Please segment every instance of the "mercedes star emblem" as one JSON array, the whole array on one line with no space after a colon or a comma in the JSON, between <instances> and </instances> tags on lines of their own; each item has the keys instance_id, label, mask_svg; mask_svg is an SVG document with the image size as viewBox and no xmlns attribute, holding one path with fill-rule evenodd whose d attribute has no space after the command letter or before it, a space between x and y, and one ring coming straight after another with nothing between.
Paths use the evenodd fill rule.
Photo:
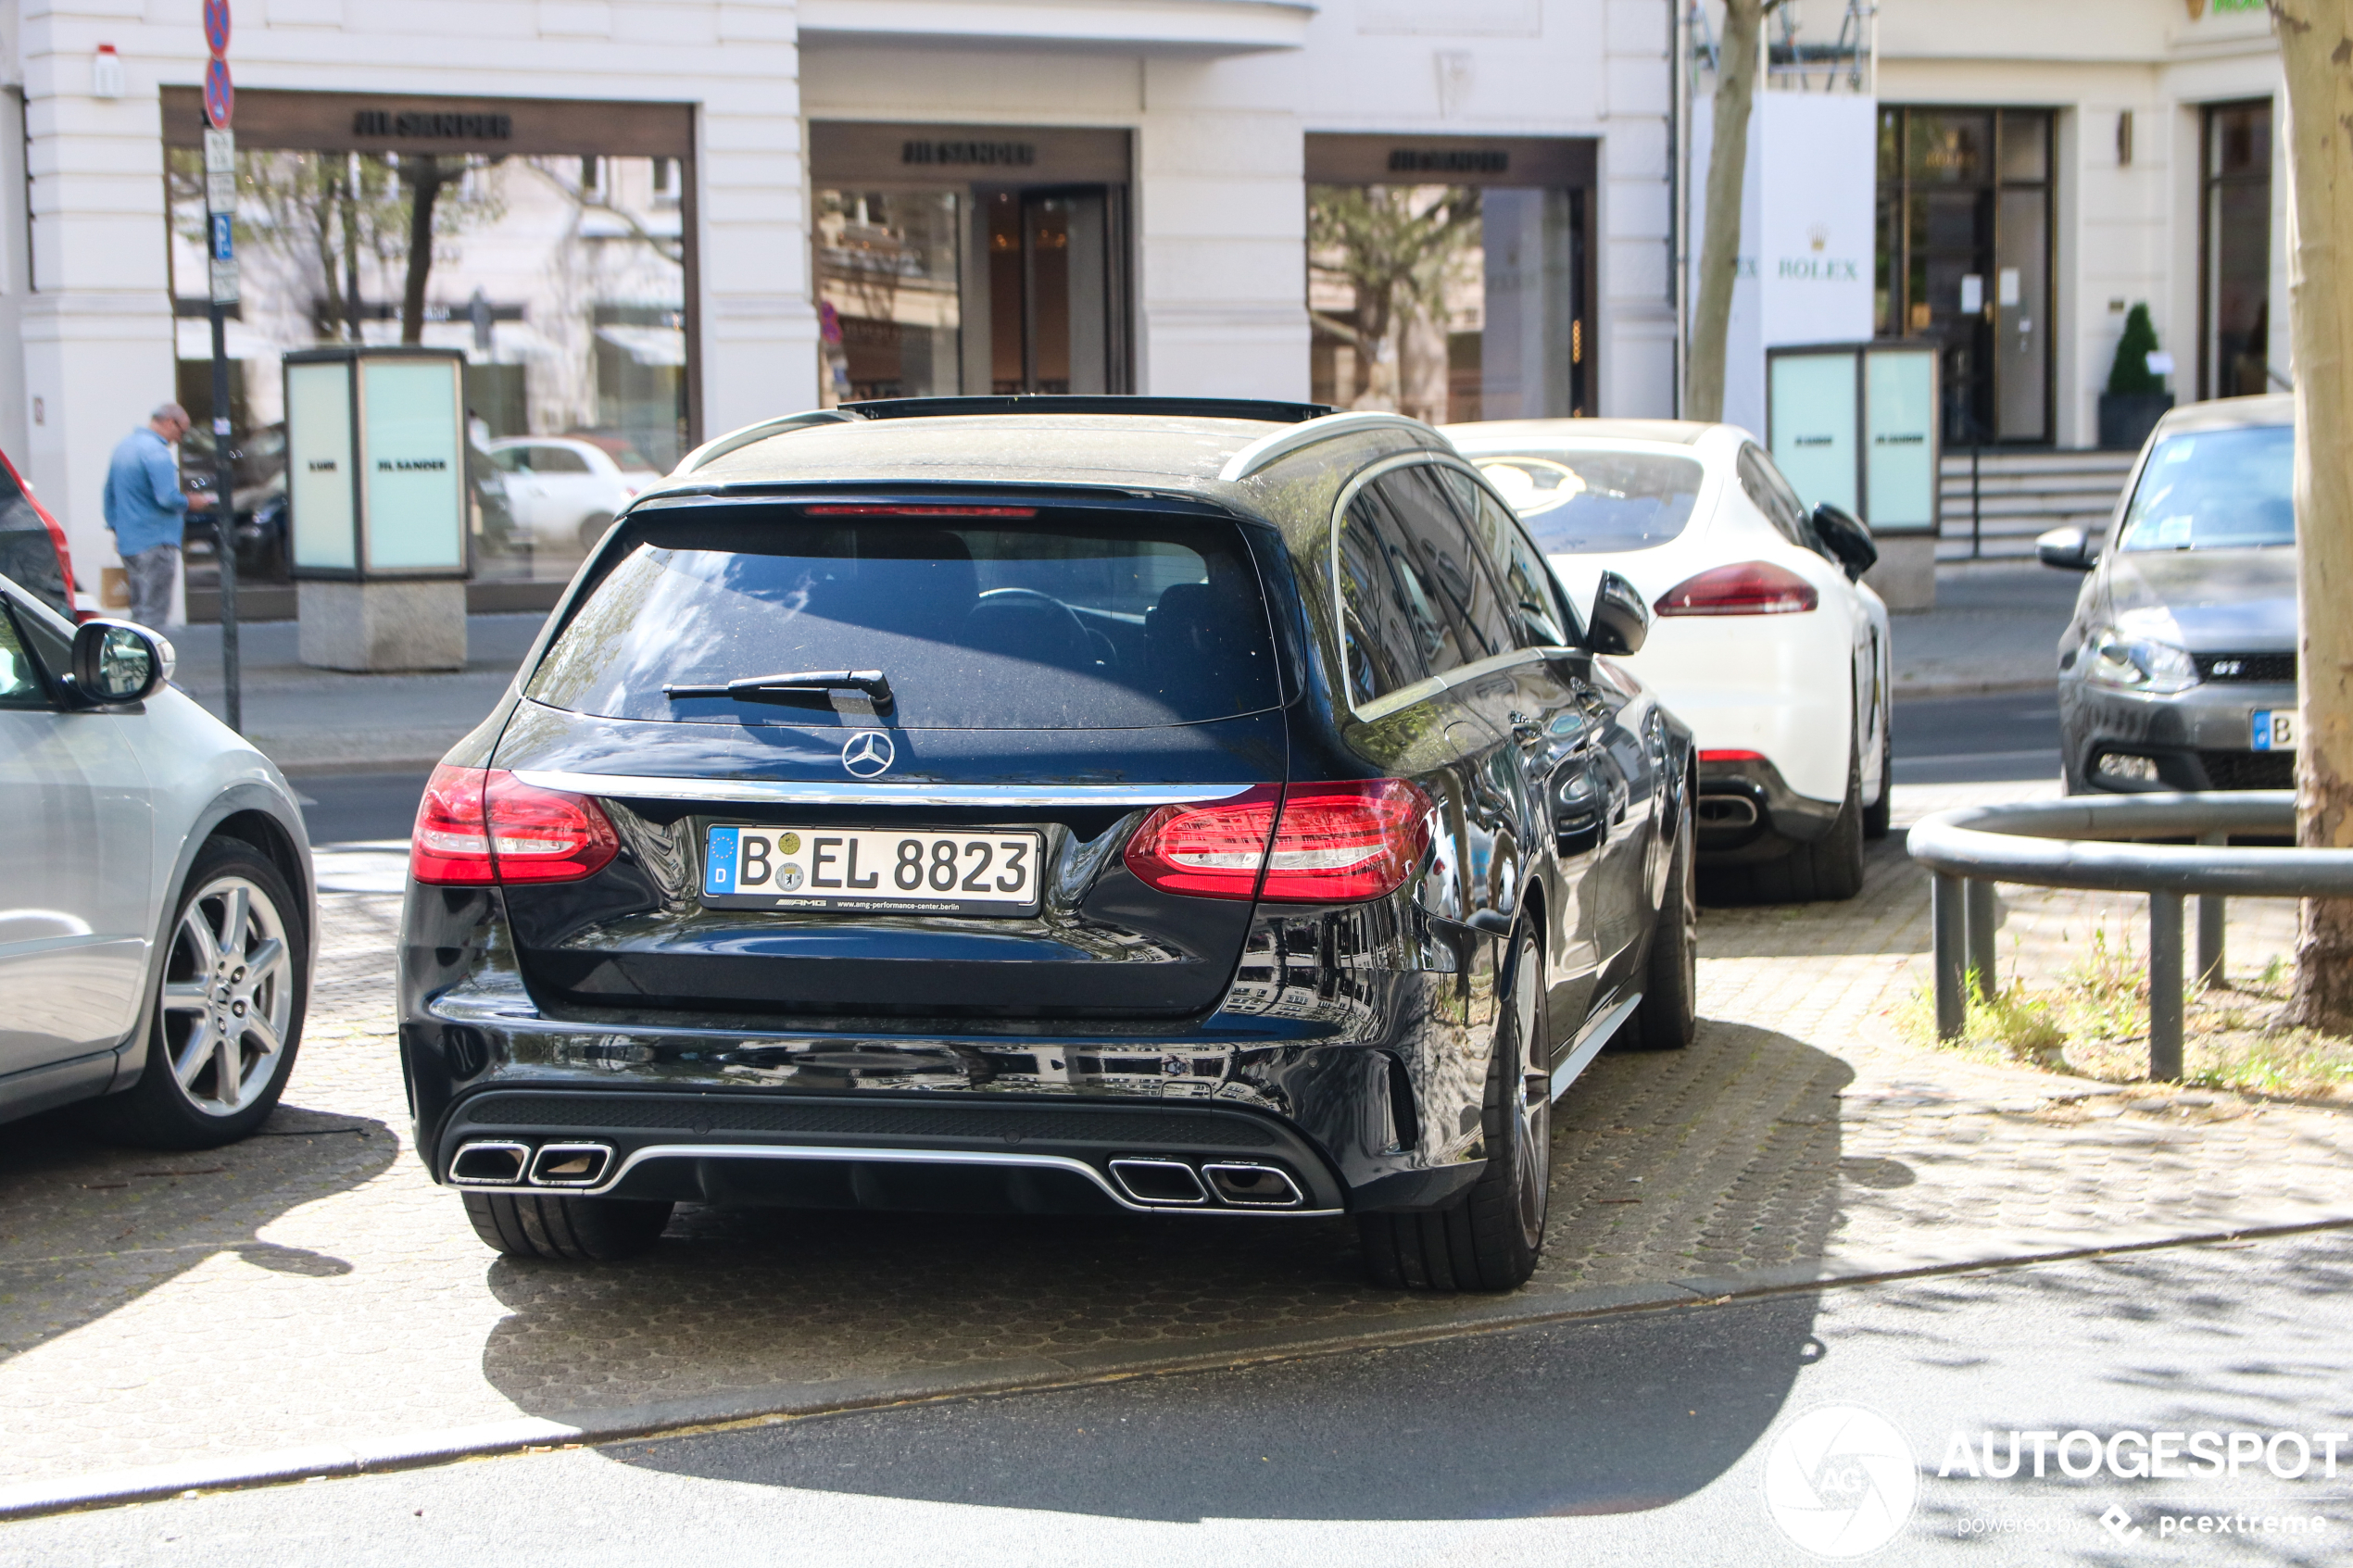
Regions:
<instances>
[{"instance_id":1,"label":"mercedes star emblem","mask_svg":"<svg viewBox=\"0 0 2353 1568\"><path fill-rule=\"evenodd\" d=\"M840 759L847 771L858 778L874 778L887 771L895 761L895 748L888 735L879 731L864 730L853 736L843 747Z\"/></svg>"}]
</instances>

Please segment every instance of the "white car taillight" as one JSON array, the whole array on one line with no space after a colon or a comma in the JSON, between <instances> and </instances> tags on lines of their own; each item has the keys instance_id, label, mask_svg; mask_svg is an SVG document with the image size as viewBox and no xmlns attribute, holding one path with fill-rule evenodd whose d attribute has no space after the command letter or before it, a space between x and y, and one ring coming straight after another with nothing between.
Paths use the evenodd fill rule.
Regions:
<instances>
[{"instance_id":1,"label":"white car taillight","mask_svg":"<svg viewBox=\"0 0 2353 1568\"><path fill-rule=\"evenodd\" d=\"M1654 608L1659 617L1802 613L1817 609L1819 596L1812 584L1791 571L1769 562L1751 561L1716 568L1692 577L1662 596Z\"/></svg>"}]
</instances>

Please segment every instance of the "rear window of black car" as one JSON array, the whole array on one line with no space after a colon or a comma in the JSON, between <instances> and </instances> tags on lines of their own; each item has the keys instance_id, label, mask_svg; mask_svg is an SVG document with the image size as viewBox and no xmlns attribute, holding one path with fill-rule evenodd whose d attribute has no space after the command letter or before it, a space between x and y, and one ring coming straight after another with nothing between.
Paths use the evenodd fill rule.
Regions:
<instances>
[{"instance_id":1,"label":"rear window of black car","mask_svg":"<svg viewBox=\"0 0 2353 1568\"><path fill-rule=\"evenodd\" d=\"M935 516L814 517L791 508L749 518L732 510L726 518L686 514L637 519L533 675L526 695L552 707L610 718L734 724L823 724L857 712L855 693L775 703L665 694L664 686L710 686L750 677L814 671L881 671L890 685L895 726L957 730L1140 728L1216 720L1279 705L1265 607L1254 568L1235 525L1140 513L1081 521Z\"/></svg>"}]
</instances>

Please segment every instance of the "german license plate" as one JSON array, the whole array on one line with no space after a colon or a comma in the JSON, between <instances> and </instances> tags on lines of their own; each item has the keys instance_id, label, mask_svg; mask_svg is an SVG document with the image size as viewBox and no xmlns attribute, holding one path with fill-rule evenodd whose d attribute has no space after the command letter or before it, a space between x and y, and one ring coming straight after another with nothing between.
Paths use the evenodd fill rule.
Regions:
<instances>
[{"instance_id":1,"label":"german license plate","mask_svg":"<svg viewBox=\"0 0 2353 1568\"><path fill-rule=\"evenodd\" d=\"M701 900L707 906L747 909L1016 915L1038 911L1042 834L1030 832L964 832L711 825L707 832Z\"/></svg>"},{"instance_id":2,"label":"german license plate","mask_svg":"<svg viewBox=\"0 0 2353 1568\"><path fill-rule=\"evenodd\" d=\"M2293 709L2254 710L2251 716L2251 746L2255 751L2294 751L2297 749L2296 710Z\"/></svg>"}]
</instances>

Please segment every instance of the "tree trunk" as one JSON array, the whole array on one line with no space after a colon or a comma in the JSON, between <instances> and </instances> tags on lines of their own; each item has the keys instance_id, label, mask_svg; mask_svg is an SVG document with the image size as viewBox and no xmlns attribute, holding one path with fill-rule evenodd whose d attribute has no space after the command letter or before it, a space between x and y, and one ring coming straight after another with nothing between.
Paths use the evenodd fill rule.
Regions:
<instances>
[{"instance_id":1,"label":"tree trunk","mask_svg":"<svg viewBox=\"0 0 2353 1568\"><path fill-rule=\"evenodd\" d=\"M402 309L401 343L405 345L421 345L429 277L433 260L434 210L446 175L437 157L428 155L413 159L403 157L400 175L411 186L411 196Z\"/></svg>"},{"instance_id":2,"label":"tree trunk","mask_svg":"<svg viewBox=\"0 0 2353 1568\"><path fill-rule=\"evenodd\" d=\"M1742 201L1762 19L1780 0L1725 0L1724 25L1718 54L1711 155L1705 193L1704 232L1697 292L1691 321L1684 418L1711 422L1722 418L1728 333L1742 233Z\"/></svg>"},{"instance_id":3,"label":"tree trunk","mask_svg":"<svg viewBox=\"0 0 2353 1568\"><path fill-rule=\"evenodd\" d=\"M2291 313L2296 409L2295 503L2298 536L2300 717L2296 772L2298 844L2353 849L2353 0L2270 0L2285 77L2288 142ZM2297 1022L2334 1033L2353 1032L2353 899L2308 899L2302 904L2293 1013Z\"/></svg>"}]
</instances>

